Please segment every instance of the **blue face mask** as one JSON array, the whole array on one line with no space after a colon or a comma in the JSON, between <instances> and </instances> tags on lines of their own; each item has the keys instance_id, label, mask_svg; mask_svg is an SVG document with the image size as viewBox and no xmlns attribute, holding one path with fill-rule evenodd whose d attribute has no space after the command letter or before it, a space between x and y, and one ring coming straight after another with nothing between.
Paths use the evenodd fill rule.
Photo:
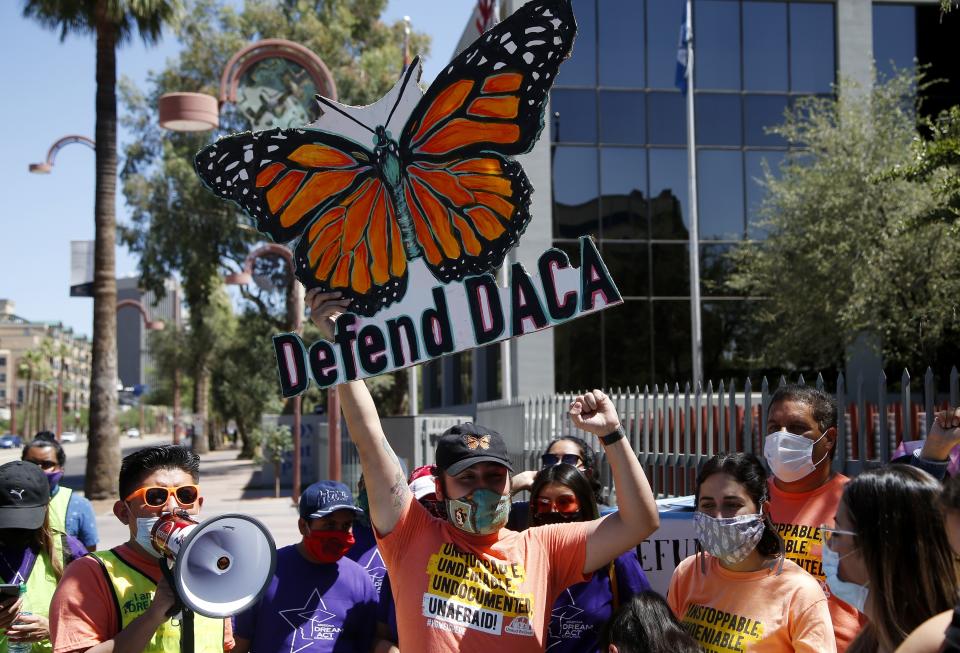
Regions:
<instances>
[{"instance_id":1,"label":"blue face mask","mask_svg":"<svg viewBox=\"0 0 960 653\"><path fill-rule=\"evenodd\" d=\"M842 558L837 552L829 548L825 540L822 546L821 556L822 560L822 567L830 592L842 601L850 605L863 614L869 591L867 586L839 579L839 563ZM842 556L844 558L850 555L852 551Z\"/></svg>"},{"instance_id":2,"label":"blue face mask","mask_svg":"<svg viewBox=\"0 0 960 653\"><path fill-rule=\"evenodd\" d=\"M467 533L479 535L486 535L496 532L505 525L509 516L510 506L510 496L501 494L482 487L459 499L447 499L445 503L449 520L453 525Z\"/></svg>"}]
</instances>

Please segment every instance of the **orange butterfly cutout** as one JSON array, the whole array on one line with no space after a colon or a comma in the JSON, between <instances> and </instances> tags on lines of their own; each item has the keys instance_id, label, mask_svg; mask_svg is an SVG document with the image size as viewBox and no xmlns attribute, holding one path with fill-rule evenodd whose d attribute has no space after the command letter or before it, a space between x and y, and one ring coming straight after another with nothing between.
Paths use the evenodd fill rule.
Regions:
<instances>
[{"instance_id":1,"label":"orange butterfly cutout","mask_svg":"<svg viewBox=\"0 0 960 653\"><path fill-rule=\"evenodd\" d=\"M489 435L478 436L470 435L463 435L463 443L471 450L475 450L479 448L485 450L489 449L491 439Z\"/></svg>"},{"instance_id":2,"label":"orange butterfly cutout","mask_svg":"<svg viewBox=\"0 0 960 653\"><path fill-rule=\"evenodd\" d=\"M414 107L396 139L390 130L391 121L404 99L404 91L416 90L414 74L420 67L416 59L401 79L396 100L382 124L366 125L357 110L317 97L332 113L322 118L350 126L338 132L309 128L248 132L224 138L197 154L194 165L204 184L220 197L234 202L256 220L257 228L280 243L298 239L295 251L298 277L307 287L339 292L352 300L349 311L369 316L404 297L410 260L422 257L433 276L445 283L499 268L507 251L516 244L529 221L530 184L520 164L509 157L530 151L542 130L547 95L562 61L569 55L577 28L569 0L533 0L479 38L448 65ZM372 147L353 137L358 125L365 131Z\"/></svg>"}]
</instances>

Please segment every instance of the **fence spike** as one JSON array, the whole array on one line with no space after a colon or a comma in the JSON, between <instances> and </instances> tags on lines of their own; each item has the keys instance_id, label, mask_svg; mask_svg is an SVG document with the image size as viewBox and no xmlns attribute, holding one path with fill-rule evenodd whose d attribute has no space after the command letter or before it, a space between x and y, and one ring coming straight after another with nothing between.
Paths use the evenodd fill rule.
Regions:
<instances>
[{"instance_id":1,"label":"fence spike","mask_svg":"<svg viewBox=\"0 0 960 653\"><path fill-rule=\"evenodd\" d=\"M924 404L925 416L926 434L930 431L932 424L935 410L934 406L935 400L935 387L934 376L932 368L928 366L924 378Z\"/></svg>"},{"instance_id":2,"label":"fence spike","mask_svg":"<svg viewBox=\"0 0 960 653\"><path fill-rule=\"evenodd\" d=\"M805 381L804 376L801 371L798 377L797 382L797 384L801 386L805 386L806 385Z\"/></svg>"},{"instance_id":3,"label":"fence spike","mask_svg":"<svg viewBox=\"0 0 960 653\"><path fill-rule=\"evenodd\" d=\"M815 385L818 390L823 391L825 387L824 379L822 373L818 372Z\"/></svg>"},{"instance_id":4,"label":"fence spike","mask_svg":"<svg viewBox=\"0 0 960 653\"><path fill-rule=\"evenodd\" d=\"M949 399L951 407L956 408L960 402L960 375L956 366L952 366L949 377Z\"/></svg>"}]
</instances>

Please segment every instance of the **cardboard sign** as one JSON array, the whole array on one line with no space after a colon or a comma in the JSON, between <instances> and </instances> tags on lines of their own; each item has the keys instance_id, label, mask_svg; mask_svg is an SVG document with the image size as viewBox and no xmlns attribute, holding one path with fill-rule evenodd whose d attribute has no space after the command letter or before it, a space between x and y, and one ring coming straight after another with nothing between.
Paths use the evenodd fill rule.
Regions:
<instances>
[{"instance_id":1,"label":"cardboard sign","mask_svg":"<svg viewBox=\"0 0 960 653\"><path fill-rule=\"evenodd\" d=\"M670 580L676 568L682 560L696 553L696 541L693 523L693 511L660 510L660 528L638 546L638 555L641 566L653 589L665 597L669 586Z\"/></svg>"},{"instance_id":2,"label":"cardboard sign","mask_svg":"<svg viewBox=\"0 0 960 653\"><path fill-rule=\"evenodd\" d=\"M372 318L361 318L347 312L337 320L334 342L318 341L307 348L297 334L278 334L274 339L283 395L289 397L305 392L311 379L322 388L399 369L445 355L519 336L556 325L623 302L621 296L592 240L584 236L580 241L581 268L571 266L566 253L550 248L539 257L537 274L530 274L517 262L509 270L509 286L500 288L491 274L469 277L458 283L437 284L423 265L411 265L411 289L400 303L382 311Z\"/></svg>"},{"instance_id":3,"label":"cardboard sign","mask_svg":"<svg viewBox=\"0 0 960 653\"><path fill-rule=\"evenodd\" d=\"M321 387L378 373L551 326L620 301L594 247L584 268L604 288L605 300L580 295L589 285L561 273L567 258L549 249L540 259L550 272L531 275L514 265L509 292L497 291L489 273L500 267L529 224L532 187L521 165L511 157L531 151L543 128L548 95L561 63L569 56L577 30L570 0L532 0L485 33L454 58L425 93L419 88L420 60L416 59L389 93L370 107L351 107L317 96L323 115L305 128L249 132L226 137L196 154L195 167L204 184L217 195L238 205L256 221L257 228L278 242L293 242L297 278L308 288L337 292L353 301L338 333L337 349L316 342L308 352L294 335L277 336L277 350L285 396L307 386L307 366ZM351 335L358 318L376 318ZM469 312L487 302L487 318ZM560 276L571 280L559 296Z\"/></svg>"}]
</instances>

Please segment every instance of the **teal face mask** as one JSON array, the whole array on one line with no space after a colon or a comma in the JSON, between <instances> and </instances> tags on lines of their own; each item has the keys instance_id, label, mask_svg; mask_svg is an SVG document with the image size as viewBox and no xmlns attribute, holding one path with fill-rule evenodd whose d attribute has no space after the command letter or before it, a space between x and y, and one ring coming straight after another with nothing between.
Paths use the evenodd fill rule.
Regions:
<instances>
[{"instance_id":1,"label":"teal face mask","mask_svg":"<svg viewBox=\"0 0 960 653\"><path fill-rule=\"evenodd\" d=\"M488 535L497 531L505 525L509 516L510 506L510 495L502 495L482 487L459 499L447 499L445 503L449 520L454 526L467 533L479 535Z\"/></svg>"}]
</instances>

